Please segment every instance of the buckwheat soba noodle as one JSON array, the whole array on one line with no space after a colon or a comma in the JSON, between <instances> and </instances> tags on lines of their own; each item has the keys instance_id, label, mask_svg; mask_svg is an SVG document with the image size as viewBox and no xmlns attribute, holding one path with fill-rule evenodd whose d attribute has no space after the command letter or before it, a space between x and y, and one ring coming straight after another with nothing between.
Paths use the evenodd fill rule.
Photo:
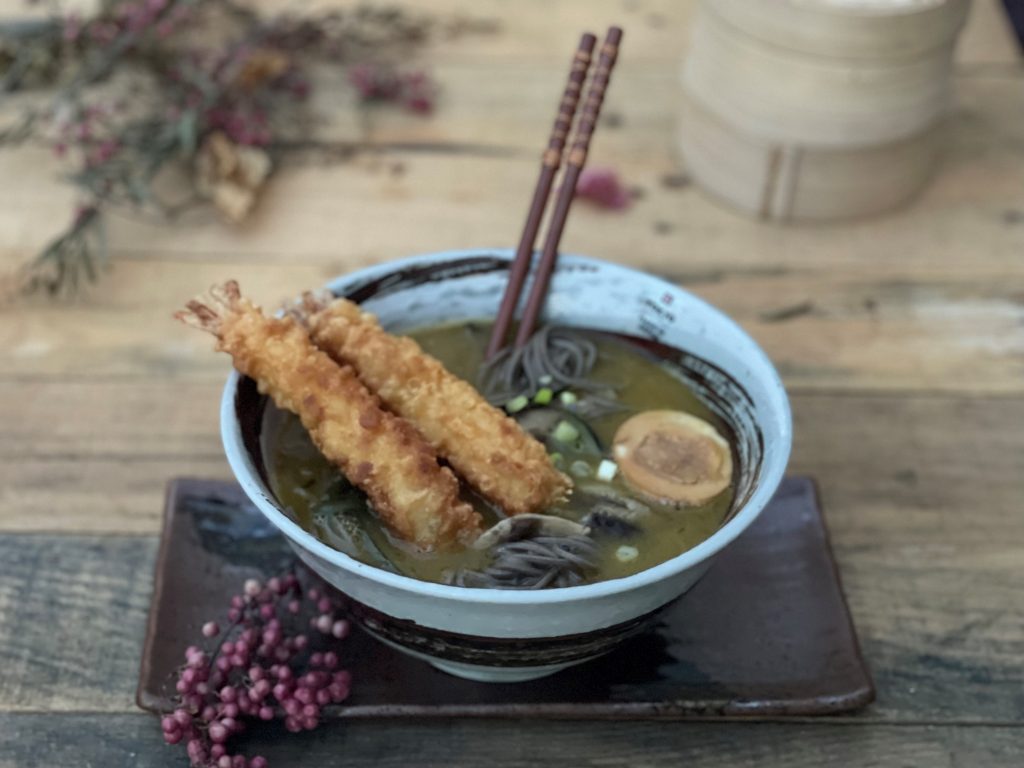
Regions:
<instances>
[{"instance_id":1,"label":"buckwheat soba noodle","mask_svg":"<svg viewBox=\"0 0 1024 768\"><path fill-rule=\"evenodd\" d=\"M414 578L470 588L537 589L575 586L634 574L676 556L709 537L724 520L733 497L735 467L729 429L696 397L672 362L657 357L630 339L586 329L541 327L522 350L507 350L484 365L483 354L491 326L486 322L460 322L415 330L408 335L452 374L477 385L487 401L499 407L544 446L551 463L571 480L572 490L540 510L512 515L463 478L460 495L481 516L479 531L451 545L427 550L409 543L382 522L365 494L356 487L316 448L297 416L271 408L263 432L264 456L272 487L284 509L323 542L365 563Z\"/></svg>"}]
</instances>

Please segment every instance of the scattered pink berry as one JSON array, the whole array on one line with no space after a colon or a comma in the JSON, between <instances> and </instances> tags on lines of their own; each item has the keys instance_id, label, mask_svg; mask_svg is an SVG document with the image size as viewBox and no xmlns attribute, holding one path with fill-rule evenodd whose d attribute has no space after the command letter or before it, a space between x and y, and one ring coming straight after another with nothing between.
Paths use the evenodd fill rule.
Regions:
<instances>
[{"instance_id":1,"label":"scattered pink berry","mask_svg":"<svg viewBox=\"0 0 1024 768\"><path fill-rule=\"evenodd\" d=\"M619 179L618 175L613 169L598 167L588 167L583 170L578 179L575 192L576 196L608 209L623 209L629 206L630 202L629 193Z\"/></svg>"},{"instance_id":2,"label":"scattered pink berry","mask_svg":"<svg viewBox=\"0 0 1024 768\"><path fill-rule=\"evenodd\" d=\"M219 634L220 628L216 622L211 621L204 624L201 631L204 637L211 638Z\"/></svg>"}]
</instances>

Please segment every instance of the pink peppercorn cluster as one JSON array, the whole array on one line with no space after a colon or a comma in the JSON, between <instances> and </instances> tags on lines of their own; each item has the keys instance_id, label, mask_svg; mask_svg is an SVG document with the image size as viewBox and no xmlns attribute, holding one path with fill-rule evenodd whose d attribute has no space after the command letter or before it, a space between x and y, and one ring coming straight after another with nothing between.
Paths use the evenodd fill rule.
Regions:
<instances>
[{"instance_id":1,"label":"pink peppercorn cluster","mask_svg":"<svg viewBox=\"0 0 1024 768\"><path fill-rule=\"evenodd\" d=\"M209 652L193 645L185 650L185 663L177 679L178 707L160 720L165 741L170 744L184 743L192 766L206 768L267 768L266 758L228 754L228 740L245 729L246 720L268 721L283 716L286 729L292 732L313 729L319 724L323 707L344 701L349 695L351 674L339 668L339 657L335 651L322 649L347 637L350 627L348 621L339 616L340 604L322 589L314 587L304 590L296 574L270 578L265 584L252 579L245 582L243 593L232 597L228 615L230 626L222 632L216 621L203 624L202 635L215 643ZM305 631L307 615L311 634Z\"/></svg>"}]
</instances>

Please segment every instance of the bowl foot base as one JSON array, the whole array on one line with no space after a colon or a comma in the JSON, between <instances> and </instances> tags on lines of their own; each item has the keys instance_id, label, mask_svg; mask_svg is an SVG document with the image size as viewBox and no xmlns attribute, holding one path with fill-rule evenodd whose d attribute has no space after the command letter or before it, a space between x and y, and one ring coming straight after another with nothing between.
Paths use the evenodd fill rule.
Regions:
<instances>
[{"instance_id":1,"label":"bowl foot base","mask_svg":"<svg viewBox=\"0 0 1024 768\"><path fill-rule=\"evenodd\" d=\"M510 683L530 681L548 676L586 660L543 666L521 667L493 667L438 660L428 658L429 663L436 668L450 675L479 682L492 683Z\"/></svg>"},{"instance_id":2,"label":"bowl foot base","mask_svg":"<svg viewBox=\"0 0 1024 768\"><path fill-rule=\"evenodd\" d=\"M435 668L450 675L478 682L495 683L510 683L530 681L551 675L569 667L586 662L595 656L561 663L535 666L493 666L472 664L441 659L411 649L398 644L369 629L363 623L362 628L377 640L402 653L428 663Z\"/></svg>"}]
</instances>

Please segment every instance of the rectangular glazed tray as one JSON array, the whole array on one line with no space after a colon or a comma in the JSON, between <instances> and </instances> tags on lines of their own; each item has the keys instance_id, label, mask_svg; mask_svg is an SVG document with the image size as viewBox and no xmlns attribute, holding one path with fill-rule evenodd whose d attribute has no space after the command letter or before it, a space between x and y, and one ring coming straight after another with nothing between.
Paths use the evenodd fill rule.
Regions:
<instances>
[{"instance_id":1,"label":"rectangular glazed tray","mask_svg":"<svg viewBox=\"0 0 1024 768\"><path fill-rule=\"evenodd\" d=\"M692 590L663 611L653 629L629 641L606 656L537 681L511 684L478 683L452 677L382 644L357 629L346 642L343 658L354 677L351 699L331 712L338 717L447 716L610 718L763 717L824 715L856 710L874 700L874 690L844 598L812 479L790 476L757 521L721 555L709 572ZM229 600L247 577L267 577L283 570L293 557L283 538L246 499L235 483L178 478L170 483L137 699L140 708L167 711L184 648L200 639L200 627L208 619L222 619Z\"/></svg>"}]
</instances>

